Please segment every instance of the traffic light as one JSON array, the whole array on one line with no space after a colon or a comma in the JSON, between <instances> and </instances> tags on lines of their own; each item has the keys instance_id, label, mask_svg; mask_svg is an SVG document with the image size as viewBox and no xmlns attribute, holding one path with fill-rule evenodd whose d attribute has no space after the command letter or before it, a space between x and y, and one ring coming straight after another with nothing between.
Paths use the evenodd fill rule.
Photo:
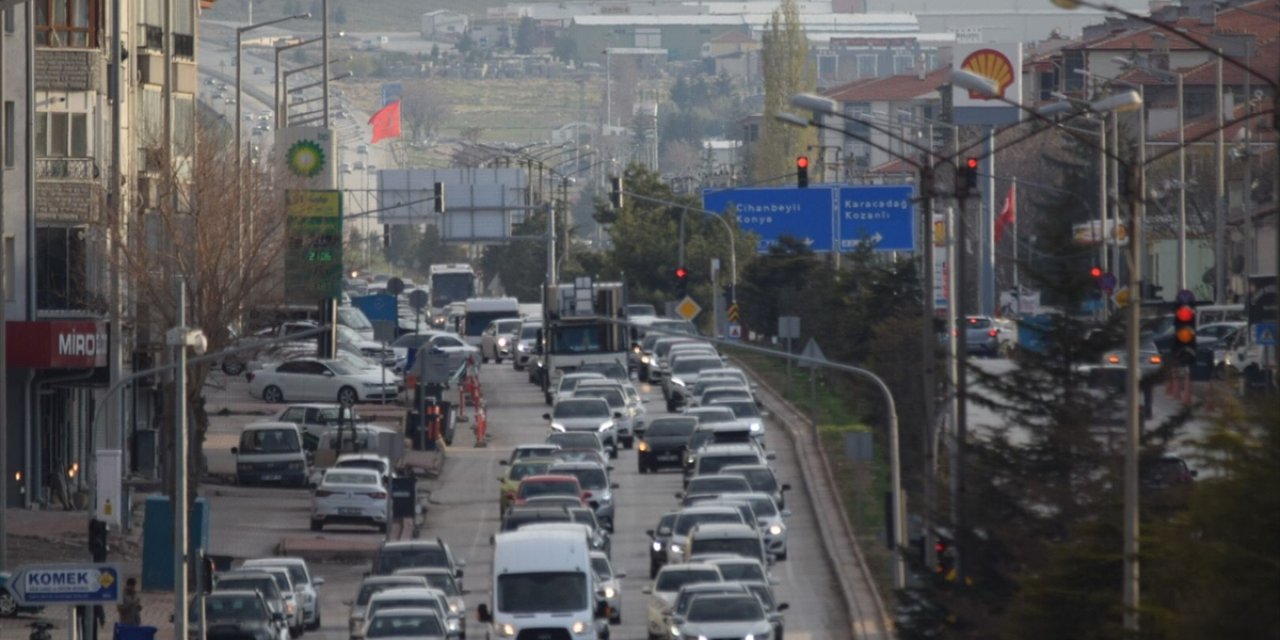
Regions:
<instances>
[{"instance_id":1,"label":"traffic light","mask_svg":"<svg viewBox=\"0 0 1280 640\"><path fill-rule=\"evenodd\" d=\"M88 527L88 543L91 556L94 562L106 562L109 549L108 542L108 527L106 522L95 518L89 520Z\"/></svg>"},{"instance_id":2,"label":"traffic light","mask_svg":"<svg viewBox=\"0 0 1280 640\"><path fill-rule=\"evenodd\" d=\"M957 168L955 187L956 197L961 198L967 198L977 195L978 185L978 170L979 162L977 158L973 157L969 157L965 161L964 165Z\"/></svg>"},{"instance_id":3,"label":"traffic light","mask_svg":"<svg viewBox=\"0 0 1280 640\"><path fill-rule=\"evenodd\" d=\"M936 564L933 568L934 572L948 577L954 567L954 553L951 548L950 540L940 536L935 541L934 548L936 560Z\"/></svg>"},{"instance_id":4,"label":"traffic light","mask_svg":"<svg viewBox=\"0 0 1280 640\"><path fill-rule=\"evenodd\" d=\"M682 299L688 295L688 280L689 272L687 268L683 266L679 266L674 271L676 282L676 297Z\"/></svg>"},{"instance_id":5,"label":"traffic light","mask_svg":"<svg viewBox=\"0 0 1280 640\"><path fill-rule=\"evenodd\" d=\"M796 158L796 166L797 186L800 188L806 188L809 184L809 161L808 157L803 155Z\"/></svg>"},{"instance_id":6,"label":"traffic light","mask_svg":"<svg viewBox=\"0 0 1280 640\"><path fill-rule=\"evenodd\" d=\"M383 245L384 249L390 248L391 244L391 226L388 224L383 224Z\"/></svg>"},{"instance_id":7,"label":"traffic light","mask_svg":"<svg viewBox=\"0 0 1280 640\"><path fill-rule=\"evenodd\" d=\"M1176 360L1180 365L1187 366L1194 365L1196 345L1196 313L1194 307L1189 304L1181 304L1174 312L1174 336Z\"/></svg>"},{"instance_id":8,"label":"traffic light","mask_svg":"<svg viewBox=\"0 0 1280 640\"><path fill-rule=\"evenodd\" d=\"M443 182L435 182L433 186L433 198L434 212L438 214L443 214L445 211L445 191Z\"/></svg>"},{"instance_id":9,"label":"traffic light","mask_svg":"<svg viewBox=\"0 0 1280 640\"><path fill-rule=\"evenodd\" d=\"M610 176L610 185L609 200L612 208L620 210L623 206L623 181L621 177L617 176Z\"/></svg>"},{"instance_id":10,"label":"traffic light","mask_svg":"<svg viewBox=\"0 0 1280 640\"><path fill-rule=\"evenodd\" d=\"M1096 284L1100 279L1103 274L1103 270L1097 266L1093 266L1090 270L1090 276L1094 279Z\"/></svg>"}]
</instances>

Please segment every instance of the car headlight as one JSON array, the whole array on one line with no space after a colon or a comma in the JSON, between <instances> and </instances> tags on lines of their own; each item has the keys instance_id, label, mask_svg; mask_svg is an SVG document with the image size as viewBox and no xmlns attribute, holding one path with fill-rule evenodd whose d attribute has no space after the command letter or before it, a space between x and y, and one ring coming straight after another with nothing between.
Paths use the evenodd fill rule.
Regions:
<instances>
[{"instance_id":1,"label":"car headlight","mask_svg":"<svg viewBox=\"0 0 1280 640\"><path fill-rule=\"evenodd\" d=\"M456 619L452 618L446 621L446 627L448 631L459 631L461 628L460 622Z\"/></svg>"},{"instance_id":2,"label":"car headlight","mask_svg":"<svg viewBox=\"0 0 1280 640\"><path fill-rule=\"evenodd\" d=\"M680 628L675 625L670 626L670 630L672 637L678 639L682 637Z\"/></svg>"},{"instance_id":3,"label":"car headlight","mask_svg":"<svg viewBox=\"0 0 1280 640\"><path fill-rule=\"evenodd\" d=\"M682 553L682 547L680 544L672 543L670 546L670 552L678 554Z\"/></svg>"},{"instance_id":4,"label":"car headlight","mask_svg":"<svg viewBox=\"0 0 1280 640\"><path fill-rule=\"evenodd\" d=\"M755 640L755 638L754 634L746 634L748 635L744 636L743 640Z\"/></svg>"},{"instance_id":5,"label":"car headlight","mask_svg":"<svg viewBox=\"0 0 1280 640\"><path fill-rule=\"evenodd\" d=\"M692 456L688 456L685 461L687 465L691 465L697 460Z\"/></svg>"},{"instance_id":6,"label":"car headlight","mask_svg":"<svg viewBox=\"0 0 1280 640\"><path fill-rule=\"evenodd\" d=\"M783 527L779 524L772 524L768 529L769 534L776 536L781 535L783 531Z\"/></svg>"},{"instance_id":7,"label":"car headlight","mask_svg":"<svg viewBox=\"0 0 1280 640\"><path fill-rule=\"evenodd\" d=\"M671 377L671 382L676 385L683 387L686 386L684 382L679 378L675 377Z\"/></svg>"},{"instance_id":8,"label":"car headlight","mask_svg":"<svg viewBox=\"0 0 1280 640\"><path fill-rule=\"evenodd\" d=\"M612 420L608 420L600 424L598 428L598 432L603 432L607 431L611 429L615 426L614 422Z\"/></svg>"},{"instance_id":9,"label":"car headlight","mask_svg":"<svg viewBox=\"0 0 1280 640\"><path fill-rule=\"evenodd\" d=\"M516 634L516 629L511 623L505 623L500 625L498 630L500 637L514 637Z\"/></svg>"},{"instance_id":10,"label":"car headlight","mask_svg":"<svg viewBox=\"0 0 1280 640\"><path fill-rule=\"evenodd\" d=\"M459 613L465 609L465 602L460 598L456 598L449 601L449 611L452 613Z\"/></svg>"},{"instance_id":11,"label":"car headlight","mask_svg":"<svg viewBox=\"0 0 1280 640\"><path fill-rule=\"evenodd\" d=\"M762 422L751 422L749 428L751 432L758 432L762 431Z\"/></svg>"},{"instance_id":12,"label":"car headlight","mask_svg":"<svg viewBox=\"0 0 1280 640\"><path fill-rule=\"evenodd\" d=\"M571 628L571 632L575 635L581 634L585 632L587 628L586 622L579 620L573 622Z\"/></svg>"},{"instance_id":13,"label":"car headlight","mask_svg":"<svg viewBox=\"0 0 1280 640\"><path fill-rule=\"evenodd\" d=\"M505 338L500 338L497 340L497 344L499 347L503 347L507 346L508 342L508 340L504 337Z\"/></svg>"},{"instance_id":14,"label":"car headlight","mask_svg":"<svg viewBox=\"0 0 1280 640\"><path fill-rule=\"evenodd\" d=\"M643 364L650 364L651 360L648 356L642 356L639 361Z\"/></svg>"},{"instance_id":15,"label":"car headlight","mask_svg":"<svg viewBox=\"0 0 1280 640\"><path fill-rule=\"evenodd\" d=\"M638 452L646 452L649 450L649 446L646 441L641 440L637 445Z\"/></svg>"},{"instance_id":16,"label":"car headlight","mask_svg":"<svg viewBox=\"0 0 1280 640\"><path fill-rule=\"evenodd\" d=\"M529 351L530 349L529 345L524 344L521 344L517 345L517 350L523 353Z\"/></svg>"},{"instance_id":17,"label":"car headlight","mask_svg":"<svg viewBox=\"0 0 1280 640\"><path fill-rule=\"evenodd\" d=\"M610 599L614 598L617 594L616 590L612 587L606 586L603 592L605 597Z\"/></svg>"},{"instance_id":18,"label":"car headlight","mask_svg":"<svg viewBox=\"0 0 1280 640\"><path fill-rule=\"evenodd\" d=\"M663 545L660 541L652 541L652 549L654 552L658 552L662 551Z\"/></svg>"},{"instance_id":19,"label":"car headlight","mask_svg":"<svg viewBox=\"0 0 1280 640\"><path fill-rule=\"evenodd\" d=\"M564 425L556 422L552 422L550 426L552 430L559 432L565 432L566 430Z\"/></svg>"}]
</instances>

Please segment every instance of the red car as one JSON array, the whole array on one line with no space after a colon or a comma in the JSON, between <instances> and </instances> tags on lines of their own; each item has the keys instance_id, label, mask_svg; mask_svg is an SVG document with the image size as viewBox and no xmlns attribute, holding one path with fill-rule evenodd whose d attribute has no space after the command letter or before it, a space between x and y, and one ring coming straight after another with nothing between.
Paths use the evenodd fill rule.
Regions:
<instances>
[{"instance_id":1,"label":"red car","mask_svg":"<svg viewBox=\"0 0 1280 640\"><path fill-rule=\"evenodd\" d=\"M524 505L529 497L555 495L576 497L585 505L586 501L590 496L590 492L583 491L576 477L564 475L537 475L526 477L521 481L512 497L512 503L518 505Z\"/></svg>"}]
</instances>

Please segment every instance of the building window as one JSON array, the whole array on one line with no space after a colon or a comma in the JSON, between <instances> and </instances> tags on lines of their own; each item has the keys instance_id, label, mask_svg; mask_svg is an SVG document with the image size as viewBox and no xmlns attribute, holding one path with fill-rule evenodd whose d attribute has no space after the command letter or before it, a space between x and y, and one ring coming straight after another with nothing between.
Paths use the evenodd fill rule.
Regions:
<instances>
[{"instance_id":1,"label":"building window","mask_svg":"<svg viewBox=\"0 0 1280 640\"><path fill-rule=\"evenodd\" d=\"M859 79L864 78L873 78L878 76L878 56L873 54L865 54L863 55L857 55L857 75Z\"/></svg>"},{"instance_id":2,"label":"building window","mask_svg":"<svg viewBox=\"0 0 1280 640\"><path fill-rule=\"evenodd\" d=\"M635 31L635 46L639 48L659 48L662 46L661 41L661 30L656 28L637 28Z\"/></svg>"},{"instance_id":3,"label":"building window","mask_svg":"<svg viewBox=\"0 0 1280 640\"><path fill-rule=\"evenodd\" d=\"M914 57L910 55L895 55L893 59L894 65L894 74L898 75L910 73L914 67Z\"/></svg>"},{"instance_id":4,"label":"building window","mask_svg":"<svg viewBox=\"0 0 1280 640\"><path fill-rule=\"evenodd\" d=\"M14 236L9 235L4 237L4 265L5 269L3 285L4 287L5 301L12 302L15 300L14 293L14 277L16 266L16 262L15 255L16 245Z\"/></svg>"},{"instance_id":5,"label":"building window","mask_svg":"<svg viewBox=\"0 0 1280 640\"><path fill-rule=\"evenodd\" d=\"M81 158L88 157L88 115L60 112L37 113L35 125L35 141L37 157L74 157Z\"/></svg>"},{"instance_id":6,"label":"building window","mask_svg":"<svg viewBox=\"0 0 1280 640\"><path fill-rule=\"evenodd\" d=\"M35 263L37 283L36 300L38 309L56 310L82 308L87 300L86 244L84 238L84 229L73 227L43 227L36 230L36 258Z\"/></svg>"},{"instance_id":7,"label":"building window","mask_svg":"<svg viewBox=\"0 0 1280 640\"><path fill-rule=\"evenodd\" d=\"M820 78L834 78L838 72L838 61L839 59L837 55L818 55L818 73Z\"/></svg>"},{"instance_id":8,"label":"building window","mask_svg":"<svg viewBox=\"0 0 1280 640\"><path fill-rule=\"evenodd\" d=\"M4 11L4 29L6 34L11 34L15 33L16 27L15 12L17 7L13 6L9 6Z\"/></svg>"},{"instance_id":9,"label":"building window","mask_svg":"<svg viewBox=\"0 0 1280 640\"><path fill-rule=\"evenodd\" d=\"M3 123L4 131L4 167L11 168L15 166L15 104L12 100L4 103Z\"/></svg>"},{"instance_id":10,"label":"building window","mask_svg":"<svg viewBox=\"0 0 1280 640\"><path fill-rule=\"evenodd\" d=\"M32 0L35 7L35 29L36 45L51 47L98 47L97 26L100 0Z\"/></svg>"}]
</instances>

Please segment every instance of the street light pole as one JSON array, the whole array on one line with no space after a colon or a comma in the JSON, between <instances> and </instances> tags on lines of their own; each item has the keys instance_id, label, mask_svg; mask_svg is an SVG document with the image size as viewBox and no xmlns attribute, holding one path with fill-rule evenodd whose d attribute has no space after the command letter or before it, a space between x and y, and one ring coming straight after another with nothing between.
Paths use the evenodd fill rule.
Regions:
<instances>
[{"instance_id":1,"label":"street light pole","mask_svg":"<svg viewBox=\"0 0 1280 640\"><path fill-rule=\"evenodd\" d=\"M188 505L187 466L188 462L186 380L187 354L185 338L177 333L186 331L186 284L181 278L178 282L177 309L177 322L168 342L174 349L173 357L176 364L174 375L174 450L174 489L171 503L173 522L173 561L175 608L175 638L184 639L189 637L187 628L188 618Z\"/></svg>"}]
</instances>

